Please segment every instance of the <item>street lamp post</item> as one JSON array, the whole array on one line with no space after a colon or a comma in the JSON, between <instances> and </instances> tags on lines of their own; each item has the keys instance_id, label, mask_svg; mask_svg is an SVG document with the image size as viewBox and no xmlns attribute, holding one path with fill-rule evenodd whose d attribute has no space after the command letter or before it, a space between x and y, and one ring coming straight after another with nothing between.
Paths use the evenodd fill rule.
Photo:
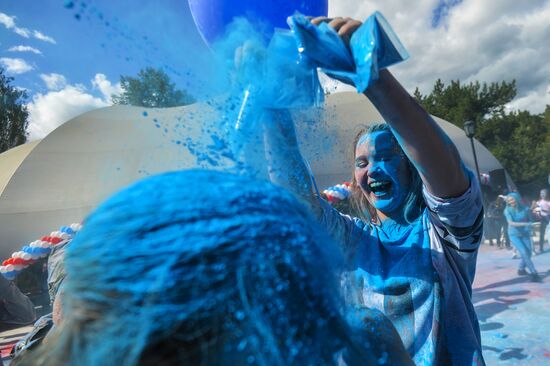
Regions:
<instances>
[{"instance_id":1,"label":"street lamp post","mask_svg":"<svg viewBox=\"0 0 550 366\"><path fill-rule=\"evenodd\" d=\"M480 173L478 163L476 152L473 137L474 139L475 133L475 122L473 121L468 121L464 122L464 129L466 136L470 139L475 165L478 181L479 182L481 182L480 175Z\"/></svg>"}]
</instances>

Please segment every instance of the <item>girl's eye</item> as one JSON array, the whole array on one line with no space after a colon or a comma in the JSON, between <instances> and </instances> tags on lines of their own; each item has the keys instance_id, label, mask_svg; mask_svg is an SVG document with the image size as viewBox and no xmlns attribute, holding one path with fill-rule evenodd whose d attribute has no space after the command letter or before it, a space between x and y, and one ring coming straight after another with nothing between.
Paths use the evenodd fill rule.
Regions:
<instances>
[{"instance_id":1,"label":"girl's eye","mask_svg":"<svg viewBox=\"0 0 550 366\"><path fill-rule=\"evenodd\" d=\"M382 162L386 162L390 161L395 157L393 156L390 155L386 156L382 156L377 159Z\"/></svg>"},{"instance_id":2,"label":"girl's eye","mask_svg":"<svg viewBox=\"0 0 550 366\"><path fill-rule=\"evenodd\" d=\"M356 160L355 163L355 167L358 168L364 168L369 164L363 160Z\"/></svg>"}]
</instances>

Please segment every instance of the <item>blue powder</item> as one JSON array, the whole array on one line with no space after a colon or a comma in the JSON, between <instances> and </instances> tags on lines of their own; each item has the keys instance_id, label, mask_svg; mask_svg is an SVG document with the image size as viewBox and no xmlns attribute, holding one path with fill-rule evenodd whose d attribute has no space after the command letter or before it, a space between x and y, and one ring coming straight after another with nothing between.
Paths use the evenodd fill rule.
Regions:
<instances>
[{"instance_id":1,"label":"blue powder","mask_svg":"<svg viewBox=\"0 0 550 366\"><path fill-rule=\"evenodd\" d=\"M232 171L257 177L267 179L263 141L264 124L270 119L265 116L267 110L272 109L302 108L318 105L322 102L323 93L318 80L316 70L305 57L298 53L296 42L289 30L279 30L270 38L263 31L266 27L259 27L254 23L244 18L236 18L227 28L226 34L212 46L216 63L221 71L209 77L209 85L226 86L226 96L207 100L205 104L215 111L220 119L207 125L209 130L187 142L185 146L190 154L196 159L196 165L204 167L214 167L223 166ZM175 128L174 133L184 139L190 135L182 128ZM217 87L207 87L213 90ZM192 115L185 117L192 119Z\"/></svg>"},{"instance_id":2,"label":"blue powder","mask_svg":"<svg viewBox=\"0 0 550 366\"><path fill-rule=\"evenodd\" d=\"M233 171L267 179L263 138L264 126L270 122L271 110L303 109L323 105L323 92L317 76L317 67L323 67L331 72L356 82L357 89L361 91L378 75L378 67L385 67L405 59L408 55L387 23L380 14L374 13L357 32L358 36L352 38L353 57L337 34L329 28L315 27L302 15L296 14L289 21L294 31L277 29L274 33L245 18L236 18L228 26L225 33L212 47L220 73L211 75L209 83L215 86L208 89L218 89L225 85L226 97L213 99L207 102L220 115L220 120L212 125L215 131L194 139L193 144L187 144L189 151L196 159L197 165L207 167L210 162L216 162L215 166L233 167ZM228 149L220 153L216 148L221 140ZM309 118L312 124L319 124L319 118ZM289 118L287 123L293 124ZM322 63L328 59L329 63Z\"/></svg>"}]
</instances>

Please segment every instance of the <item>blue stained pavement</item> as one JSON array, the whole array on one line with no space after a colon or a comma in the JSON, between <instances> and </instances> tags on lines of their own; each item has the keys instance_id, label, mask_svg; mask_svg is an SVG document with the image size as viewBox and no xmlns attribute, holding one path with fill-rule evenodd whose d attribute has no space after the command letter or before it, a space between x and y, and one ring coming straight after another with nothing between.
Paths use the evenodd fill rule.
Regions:
<instances>
[{"instance_id":1,"label":"blue stained pavement","mask_svg":"<svg viewBox=\"0 0 550 366\"><path fill-rule=\"evenodd\" d=\"M484 358L488 365L518 365L541 366L550 364L550 278L549 274L550 266L550 250L547 245L544 253L534 256L533 261L543 279L543 283L532 283L527 276L518 276L516 272L520 259L512 259L512 251L500 249L483 244L478 257L478 265L473 288L473 301L480 323Z\"/></svg>"}]
</instances>

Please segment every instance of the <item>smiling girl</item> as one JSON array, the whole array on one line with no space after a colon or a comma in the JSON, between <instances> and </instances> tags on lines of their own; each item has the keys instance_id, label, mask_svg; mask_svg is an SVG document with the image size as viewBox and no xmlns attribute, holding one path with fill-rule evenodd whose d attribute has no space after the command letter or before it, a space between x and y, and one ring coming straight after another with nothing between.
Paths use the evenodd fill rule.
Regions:
<instances>
[{"instance_id":1,"label":"smiling girl","mask_svg":"<svg viewBox=\"0 0 550 366\"><path fill-rule=\"evenodd\" d=\"M414 362L419 365L483 365L479 325L471 300L477 253L482 233L483 210L478 182L464 166L454 145L432 118L406 91L387 70L381 70L378 78L364 93L377 108L387 123L372 126L359 134L355 142L354 178L352 183L353 199L361 214L359 218L341 215L315 193L306 167L300 154L292 123L286 112L272 112L273 121L267 124L266 141L272 181L286 187L307 202L318 218L340 244L347 262L347 269L344 275L344 292L347 302L357 307L382 311L394 324ZM363 23L347 18L316 18L311 23L328 22L346 42Z\"/></svg>"}]
</instances>

